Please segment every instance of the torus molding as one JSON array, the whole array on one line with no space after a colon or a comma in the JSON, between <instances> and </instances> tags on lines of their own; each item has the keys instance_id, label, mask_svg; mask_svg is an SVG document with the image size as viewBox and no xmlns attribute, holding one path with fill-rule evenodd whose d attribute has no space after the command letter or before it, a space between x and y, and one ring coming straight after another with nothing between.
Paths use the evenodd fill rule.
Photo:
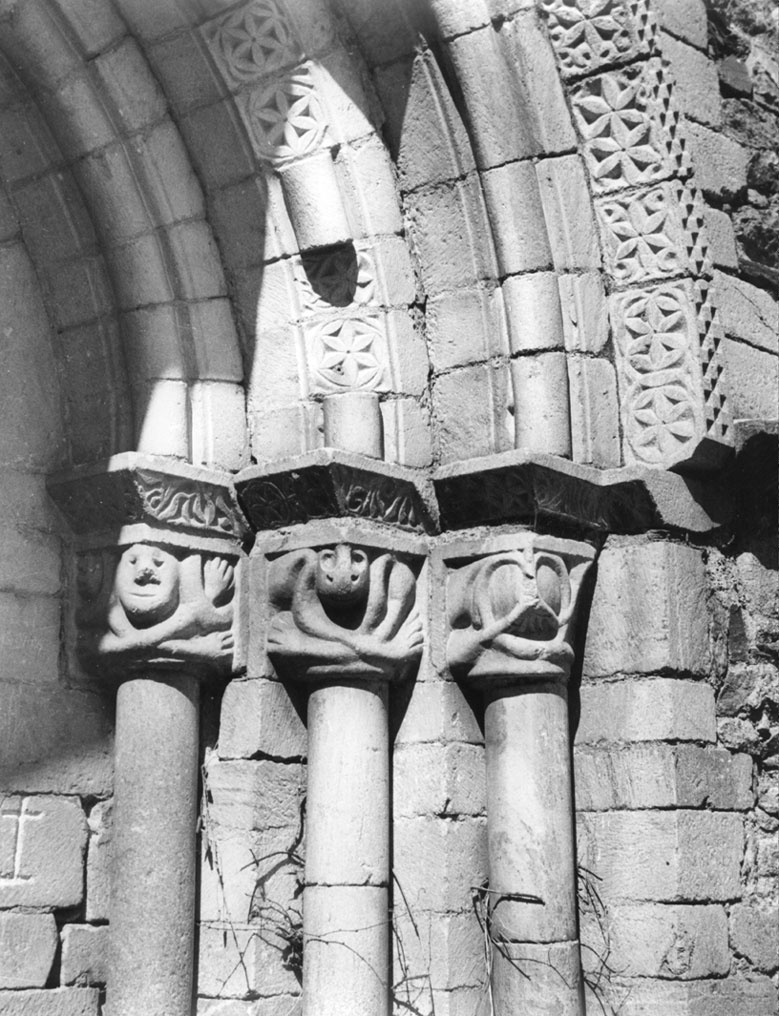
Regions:
<instances>
[{"instance_id":1,"label":"torus molding","mask_svg":"<svg viewBox=\"0 0 779 1016\"><path fill-rule=\"evenodd\" d=\"M381 523L412 532L432 532L435 528L435 514L429 482L416 471L367 457L328 449L323 449L265 467L252 467L238 474L234 482L239 502L251 524L257 530L275 529L325 518L358 518Z\"/></svg>"},{"instance_id":2,"label":"torus molding","mask_svg":"<svg viewBox=\"0 0 779 1016\"><path fill-rule=\"evenodd\" d=\"M715 485L659 470L637 467L603 470L577 464L549 455L524 453L515 450L440 468L433 477L443 529L485 524L517 523L563 527L567 531L586 533L590 531L632 534L655 528L671 527L699 532L709 531L725 523L729 515L727 502Z\"/></svg>"},{"instance_id":3,"label":"torus molding","mask_svg":"<svg viewBox=\"0 0 779 1016\"><path fill-rule=\"evenodd\" d=\"M731 419L726 402L719 351L723 335L711 282L713 267L703 219L703 202L695 186L682 117L675 100L673 78L661 52L660 39L650 0L539 0L573 113L591 183L606 272L624 435L623 452L625 464L667 468L688 461L721 456L722 450L733 443Z\"/></svg>"}]
</instances>

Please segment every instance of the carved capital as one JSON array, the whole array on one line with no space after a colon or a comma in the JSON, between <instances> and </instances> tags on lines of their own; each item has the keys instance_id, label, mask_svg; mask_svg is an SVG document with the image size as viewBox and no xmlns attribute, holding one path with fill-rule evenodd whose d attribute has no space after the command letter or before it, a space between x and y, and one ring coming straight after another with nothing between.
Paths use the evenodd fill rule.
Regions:
<instances>
[{"instance_id":1,"label":"carved capital","mask_svg":"<svg viewBox=\"0 0 779 1016\"><path fill-rule=\"evenodd\" d=\"M585 544L522 533L515 536L504 546L452 567L447 578L447 607L449 630L447 645L447 662L454 676L460 680L486 687L498 683L567 680L573 656L571 630L583 578L594 556L594 550Z\"/></svg>"},{"instance_id":2,"label":"carved capital","mask_svg":"<svg viewBox=\"0 0 779 1016\"><path fill-rule=\"evenodd\" d=\"M81 467L49 479L48 489L76 534L76 575L75 608L78 658L88 671L118 677L147 669L182 670L196 674L230 669L233 652L232 626L235 573L245 527L233 499L228 476L182 463L126 452L96 467Z\"/></svg>"},{"instance_id":3,"label":"carved capital","mask_svg":"<svg viewBox=\"0 0 779 1016\"><path fill-rule=\"evenodd\" d=\"M282 677L306 681L330 680L345 677L387 680L401 678L421 654L423 639L421 622L416 602L416 576L409 561L392 552L344 543L292 551L271 561L269 576L269 597L273 612L268 631L268 654Z\"/></svg>"},{"instance_id":4,"label":"carved capital","mask_svg":"<svg viewBox=\"0 0 779 1016\"><path fill-rule=\"evenodd\" d=\"M135 543L123 547L86 550L77 555L77 591L76 622L78 633L77 646L79 658L88 671L119 676L146 669L185 670L192 672L229 671L233 653L233 606L236 558L159 543Z\"/></svg>"}]
</instances>

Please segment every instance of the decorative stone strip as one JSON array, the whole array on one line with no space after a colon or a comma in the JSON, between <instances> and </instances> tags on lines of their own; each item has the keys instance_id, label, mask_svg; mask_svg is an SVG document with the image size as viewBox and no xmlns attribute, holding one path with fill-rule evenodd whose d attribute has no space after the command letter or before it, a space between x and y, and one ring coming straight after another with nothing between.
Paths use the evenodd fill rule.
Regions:
<instances>
[{"instance_id":1,"label":"decorative stone strip","mask_svg":"<svg viewBox=\"0 0 779 1016\"><path fill-rule=\"evenodd\" d=\"M47 489L77 535L90 537L86 542L99 543L108 536L107 546L116 545L121 539L121 531L132 526L145 525L152 530L167 530L167 542L187 542L191 536L233 546L245 536L245 524L232 496L229 475L157 457L128 452L117 455L103 463L73 469L49 477Z\"/></svg>"},{"instance_id":2,"label":"decorative stone strip","mask_svg":"<svg viewBox=\"0 0 779 1016\"><path fill-rule=\"evenodd\" d=\"M663 469L701 457L700 447L711 457L733 442L718 350L721 333L709 292L712 263L704 227L703 204L691 178L692 169L672 80L660 53L658 32L649 0L539 0L569 96L593 190L595 210L599 224L608 289L631 289L630 295L612 294L610 306L624 437L624 462ZM666 280L673 284L660 290L651 284Z\"/></svg>"},{"instance_id":3,"label":"decorative stone strip","mask_svg":"<svg viewBox=\"0 0 779 1016\"><path fill-rule=\"evenodd\" d=\"M607 470L571 463L549 455L531 455L512 451L441 468L433 476L443 529L507 522L539 525L539 520L580 533L598 531L622 534L638 533L654 528L679 528L697 532L710 531L725 523L728 517L727 500L716 487L672 473L637 467Z\"/></svg>"},{"instance_id":4,"label":"decorative stone strip","mask_svg":"<svg viewBox=\"0 0 779 1016\"><path fill-rule=\"evenodd\" d=\"M411 470L364 456L324 449L268 466L248 468L235 477L235 486L239 502L255 530L275 529L308 522L315 519L347 517L364 519L415 532L434 531L436 517L432 494L427 481Z\"/></svg>"}]
</instances>

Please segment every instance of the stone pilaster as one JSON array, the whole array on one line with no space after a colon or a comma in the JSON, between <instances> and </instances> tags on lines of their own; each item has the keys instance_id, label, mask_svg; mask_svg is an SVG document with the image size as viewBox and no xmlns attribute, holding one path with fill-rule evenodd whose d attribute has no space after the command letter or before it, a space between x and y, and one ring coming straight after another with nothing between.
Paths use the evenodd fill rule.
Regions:
<instances>
[{"instance_id":1,"label":"stone pilaster","mask_svg":"<svg viewBox=\"0 0 779 1016\"><path fill-rule=\"evenodd\" d=\"M447 568L447 661L454 678L482 690L486 752L489 880L485 918L491 944L491 984L495 1016L522 1012L531 1016L550 1011L570 1016L584 1012L576 912L576 868L573 823L567 684L573 655L571 632L582 580L595 555L590 545L520 531L510 535L458 542L441 549Z\"/></svg>"},{"instance_id":2,"label":"stone pilaster","mask_svg":"<svg viewBox=\"0 0 779 1016\"><path fill-rule=\"evenodd\" d=\"M114 795L114 826L107 1012L112 1016L186 1016L191 1012L194 938L200 681L216 673L230 673L233 657L233 602L242 528L225 476L177 463L129 453L112 458L103 467L82 469L52 478L48 488L76 534L77 572L77 653L84 669L117 683Z\"/></svg>"}]
</instances>

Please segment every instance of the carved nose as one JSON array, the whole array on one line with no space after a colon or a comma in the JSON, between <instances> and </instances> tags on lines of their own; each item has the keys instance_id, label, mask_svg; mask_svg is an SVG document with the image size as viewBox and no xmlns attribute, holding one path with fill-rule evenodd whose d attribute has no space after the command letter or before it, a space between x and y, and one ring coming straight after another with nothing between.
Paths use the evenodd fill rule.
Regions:
<instances>
[{"instance_id":1,"label":"carved nose","mask_svg":"<svg viewBox=\"0 0 779 1016\"><path fill-rule=\"evenodd\" d=\"M555 614L543 600L535 598L526 603L521 612L512 626L512 633L530 639L544 641L554 639L558 632L559 623Z\"/></svg>"},{"instance_id":2,"label":"carved nose","mask_svg":"<svg viewBox=\"0 0 779 1016\"><path fill-rule=\"evenodd\" d=\"M136 582L138 585L159 584L159 580L154 570L150 567L141 567L136 574Z\"/></svg>"}]
</instances>

